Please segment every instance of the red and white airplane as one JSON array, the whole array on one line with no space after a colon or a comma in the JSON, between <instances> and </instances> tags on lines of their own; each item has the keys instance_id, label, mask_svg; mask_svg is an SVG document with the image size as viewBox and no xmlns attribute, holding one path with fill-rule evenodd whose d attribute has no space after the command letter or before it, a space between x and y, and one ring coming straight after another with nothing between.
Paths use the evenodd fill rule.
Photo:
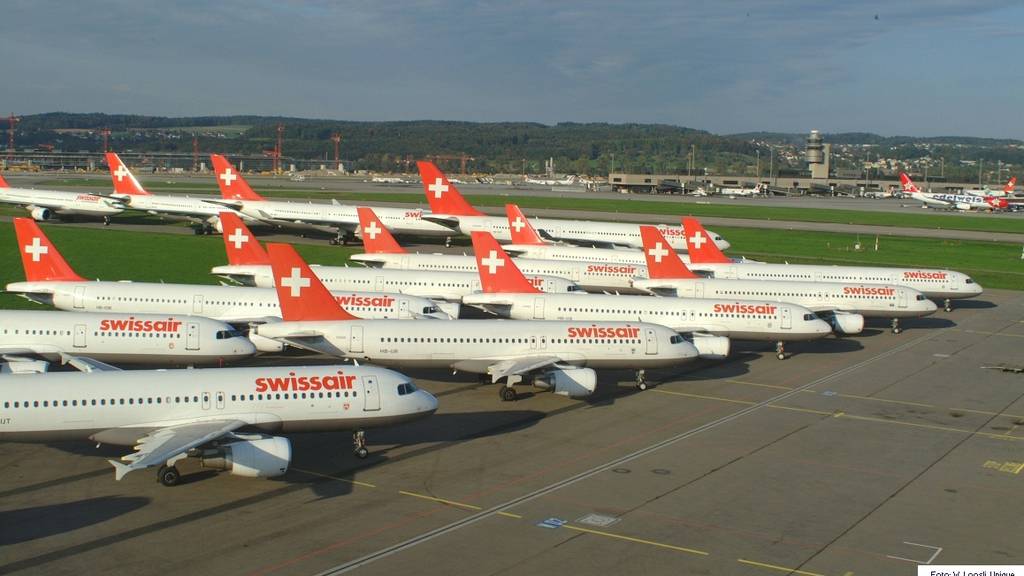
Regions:
<instances>
[{"instance_id":1,"label":"red and white airplane","mask_svg":"<svg viewBox=\"0 0 1024 576\"><path fill-rule=\"evenodd\" d=\"M957 271L916 268L758 263L735 262L729 259L710 242L700 223L695 218L683 217L683 223L691 233L686 238L690 247L691 269L709 273L716 278L770 281L782 280L812 282L831 282L893 285L913 288L929 298L944 299L947 312L951 309L950 299L968 298L982 294L983 288L966 275Z\"/></svg>"},{"instance_id":2,"label":"red and white airplane","mask_svg":"<svg viewBox=\"0 0 1024 576\"><path fill-rule=\"evenodd\" d=\"M543 319L583 321L634 320L664 325L679 333L688 334L703 358L725 359L729 351L729 338L776 342L776 352L780 360L785 358L784 341L812 340L832 334L830 326L809 310L797 304L733 297L727 299L705 298L663 298L644 296L591 294L579 296L569 295L541 294L526 281L514 262L491 235L484 232L473 232L472 239L484 292L464 298L464 303L480 306L499 315L515 319Z\"/></svg>"},{"instance_id":3,"label":"red and white airplane","mask_svg":"<svg viewBox=\"0 0 1024 576\"><path fill-rule=\"evenodd\" d=\"M899 318L928 316L936 311L936 304L917 290L904 286L877 284L775 280L771 281L726 279L699 276L693 273L673 251L667 248L667 242L655 227L641 226L650 278L636 281L633 286L659 295L692 298L753 298L801 305L816 313L830 324L836 333L847 334L860 333L864 324L864 317L891 318L893 333L900 333Z\"/></svg>"},{"instance_id":4,"label":"red and white airplane","mask_svg":"<svg viewBox=\"0 0 1024 576\"><path fill-rule=\"evenodd\" d=\"M211 203L212 197L194 197L186 195L164 195L152 194L144 188L116 153L108 152L105 157L110 171L114 189L113 196L123 203L128 209L142 211L150 214L187 220L197 224L196 233L208 233L220 229L219 214L226 208Z\"/></svg>"},{"instance_id":5,"label":"red and white airplane","mask_svg":"<svg viewBox=\"0 0 1024 576\"><path fill-rule=\"evenodd\" d=\"M366 457L364 429L420 419L437 411L437 400L433 395L416 387L409 378L391 370L369 366L331 365L181 370L139 371L100 370L89 373L52 373L44 376L8 375L0 379L0 441L39 442L88 439L95 443L134 447L134 451L118 460L111 460L117 481L132 471L159 466L158 480L167 487L177 484L181 476L175 464L186 457L198 458L203 467L224 470L243 477L276 477L287 471L292 455L289 439L271 434L352 430L356 455Z\"/></svg>"},{"instance_id":6,"label":"red and white airplane","mask_svg":"<svg viewBox=\"0 0 1024 576\"><path fill-rule=\"evenodd\" d=\"M912 198L921 202L926 206L954 209L964 211L977 210L988 211L1008 209L1009 203L1005 198L998 198L994 196L966 193L959 194L947 193L933 193L921 191L906 173L900 173L901 184L904 192Z\"/></svg>"},{"instance_id":7,"label":"red and white airplane","mask_svg":"<svg viewBox=\"0 0 1024 576\"><path fill-rule=\"evenodd\" d=\"M334 304L324 286L290 245L270 244L268 248L284 319L281 323L259 325L254 328L258 335L319 353L362 360L397 367L440 367L484 375L492 382L505 381L500 391L503 400L515 400L514 384L527 379L537 386L574 398L589 396L596 388L596 368L637 369L637 386L646 389L645 368L674 366L698 357L697 350L681 336L664 326L639 322L575 322L496 320L455 320L444 323L444 331L415 322L398 323L382 320L359 320Z\"/></svg>"},{"instance_id":8,"label":"red and white airplane","mask_svg":"<svg viewBox=\"0 0 1024 576\"><path fill-rule=\"evenodd\" d=\"M434 272L426 276L420 272L377 268L312 265L312 271L332 290L368 290L394 292L449 302L461 302L462 296L482 290L476 272ZM248 228L234 214L226 213L220 216L225 227L223 234L229 264L212 268L211 273L248 286L273 287L274 283L268 255ZM529 280L544 292L575 292L583 290L571 281L556 276L532 275ZM369 208L359 207L360 221L365 222L361 234L373 237L385 230ZM442 303L437 305L454 318L459 316L459 308Z\"/></svg>"},{"instance_id":9,"label":"red and white airplane","mask_svg":"<svg viewBox=\"0 0 1024 576\"><path fill-rule=\"evenodd\" d=\"M224 156L212 153L211 158L222 197L212 202L232 208L244 215L276 226L307 228L329 228L337 232L337 237L331 240L331 244L346 242L354 237L354 232L358 225L358 217L355 205L344 205L334 201L330 204L268 200L253 191L245 179ZM422 210L398 208L378 208L381 219L395 234L408 234L420 236L449 237L453 234L449 228L422 218Z\"/></svg>"},{"instance_id":10,"label":"red and white airplane","mask_svg":"<svg viewBox=\"0 0 1024 576\"><path fill-rule=\"evenodd\" d=\"M466 255L409 253L396 242L386 229L369 228L372 222L362 232L365 253L352 255L351 260L386 269L411 270L434 273L440 271L477 272L476 258ZM642 265L563 260L517 259L517 264L524 273L531 276L544 275L561 277L585 287L618 289L630 288L634 279L646 277L646 267Z\"/></svg>"},{"instance_id":11,"label":"red and white airplane","mask_svg":"<svg viewBox=\"0 0 1024 576\"><path fill-rule=\"evenodd\" d=\"M499 216L488 216L471 206L441 171L431 162L421 161L417 163L431 212L423 215L424 219L439 223L468 236L474 231L490 232L498 241L509 242L511 237L507 218ZM535 219L533 224L543 237L551 240L588 246L641 248L642 244L637 225L613 222L558 219ZM685 252L684 231L682 227L659 225L663 233L672 243L672 247ZM729 249L730 244L719 235L712 233L712 237L721 250Z\"/></svg>"},{"instance_id":12,"label":"red and white airplane","mask_svg":"<svg viewBox=\"0 0 1024 576\"><path fill-rule=\"evenodd\" d=\"M226 323L198 316L170 316L139 314L91 313L52 311L1 310L0 318L0 351L7 370L16 373L46 371L49 362L66 360L70 357L84 356L98 361L119 364L141 364L169 366L217 365L242 359L257 353L254 344L241 333Z\"/></svg>"},{"instance_id":13,"label":"red and white airplane","mask_svg":"<svg viewBox=\"0 0 1024 576\"><path fill-rule=\"evenodd\" d=\"M978 189L966 189L962 190L962 194L967 194L985 197L991 197L1000 198L1014 195L1017 178L1012 176L1002 190L991 190L986 187Z\"/></svg>"},{"instance_id":14,"label":"red and white airplane","mask_svg":"<svg viewBox=\"0 0 1024 576\"><path fill-rule=\"evenodd\" d=\"M124 205L116 199L86 193L18 188L11 187L0 174L0 203L13 204L26 208L34 220L47 221L64 216L102 217L105 224L109 224L109 218L123 211Z\"/></svg>"}]
</instances>

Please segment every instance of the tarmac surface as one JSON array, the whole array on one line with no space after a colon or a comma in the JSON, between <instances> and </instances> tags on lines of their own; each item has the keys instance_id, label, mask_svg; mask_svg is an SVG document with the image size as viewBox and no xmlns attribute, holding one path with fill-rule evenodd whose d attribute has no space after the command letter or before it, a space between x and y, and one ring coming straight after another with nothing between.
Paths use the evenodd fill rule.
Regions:
<instances>
[{"instance_id":1,"label":"tarmac surface","mask_svg":"<svg viewBox=\"0 0 1024 576\"><path fill-rule=\"evenodd\" d=\"M440 396L439 413L418 423L368 432L370 459L356 460L346 433L295 435L292 469L279 480L254 480L201 470L191 461L182 464L183 485L160 487L151 471L134 472L118 483L105 459L126 453L123 447L95 447L87 441L42 445L0 443L0 574L203 573L259 575L340 573L395 574L690 574L850 576L915 573L915 563L1012 564L1024 561L1020 499L1024 482L1024 375L982 367L1024 363L1024 292L990 291L978 299L957 302L954 311L906 322L899 336L876 321L860 336L789 345L793 357L779 362L769 344L737 344L729 361L648 373L656 387L636 392L630 372L604 372L596 396L581 402L538 391L509 404L499 401L494 385L478 385L474 376L411 370L419 385Z\"/></svg>"}]
</instances>

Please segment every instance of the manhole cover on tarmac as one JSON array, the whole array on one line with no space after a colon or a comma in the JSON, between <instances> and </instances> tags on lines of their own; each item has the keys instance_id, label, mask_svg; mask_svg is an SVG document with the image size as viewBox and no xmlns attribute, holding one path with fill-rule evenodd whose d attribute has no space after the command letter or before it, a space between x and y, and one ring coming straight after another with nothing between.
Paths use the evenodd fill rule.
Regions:
<instances>
[{"instance_id":1,"label":"manhole cover on tarmac","mask_svg":"<svg viewBox=\"0 0 1024 576\"><path fill-rule=\"evenodd\" d=\"M595 513L590 513L578 519L576 523L601 527L607 527L619 521L619 518Z\"/></svg>"}]
</instances>

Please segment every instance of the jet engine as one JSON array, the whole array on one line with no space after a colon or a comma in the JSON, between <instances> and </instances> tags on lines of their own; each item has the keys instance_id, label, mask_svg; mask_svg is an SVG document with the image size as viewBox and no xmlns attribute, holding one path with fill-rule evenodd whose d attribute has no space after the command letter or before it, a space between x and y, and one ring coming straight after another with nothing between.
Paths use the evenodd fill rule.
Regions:
<instances>
[{"instance_id":1,"label":"jet engine","mask_svg":"<svg viewBox=\"0 0 1024 576\"><path fill-rule=\"evenodd\" d=\"M234 475L246 477L274 477L282 475L287 471L291 457L291 446L288 438L273 436L266 436L251 440L242 440L222 445L214 449L204 451L200 459L202 467L227 471Z\"/></svg>"},{"instance_id":2,"label":"jet engine","mask_svg":"<svg viewBox=\"0 0 1024 576\"><path fill-rule=\"evenodd\" d=\"M223 234L223 226L219 217L220 216L212 216L207 219L207 224L214 229L219 233Z\"/></svg>"},{"instance_id":3,"label":"jet engine","mask_svg":"<svg viewBox=\"0 0 1024 576\"><path fill-rule=\"evenodd\" d=\"M26 358L12 358L7 361L0 364L0 374L38 374L47 372L50 364L48 361L40 360L34 360Z\"/></svg>"},{"instance_id":4,"label":"jet engine","mask_svg":"<svg viewBox=\"0 0 1024 576\"><path fill-rule=\"evenodd\" d=\"M971 204L965 203L959 203L955 204L956 209L963 211L968 211L972 208Z\"/></svg>"},{"instance_id":5,"label":"jet engine","mask_svg":"<svg viewBox=\"0 0 1024 576\"><path fill-rule=\"evenodd\" d=\"M268 352L273 353L282 352L285 348L284 343L264 336L261 336L250 330L248 334L248 337L255 346L258 352Z\"/></svg>"},{"instance_id":6,"label":"jet engine","mask_svg":"<svg viewBox=\"0 0 1024 576\"><path fill-rule=\"evenodd\" d=\"M53 213L50 209L42 207L33 207L30 213L31 217L36 221L47 221L52 219Z\"/></svg>"},{"instance_id":7,"label":"jet engine","mask_svg":"<svg viewBox=\"0 0 1024 576\"><path fill-rule=\"evenodd\" d=\"M832 328L835 333L847 335L860 333L863 329L864 325L864 317L859 314L855 314L838 311L824 318Z\"/></svg>"},{"instance_id":8,"label":"jet engine","mask_svg":"<svg viewBox=\"0 0 1024 576\"><path fill-rule=\"evenodd\" d=\"M714 360L722 360L728 357L730 349L730 340L728 337L703 334L694 334L692 338L693 345L697 350L700 358Z\"/></svg>"},{"instance_id":9,"label":"jet engine","mask_svg":"<svg viewBox=\"0 0 1024 576\"><path fill-rule=\"evenodd\" d=\"M572 398L582 398L590 395L596 390L596 373L593 369L587 368L556 367L534 377L533 385L542 389L551 389L554 393Z\"/></svg>"}]
</instances>

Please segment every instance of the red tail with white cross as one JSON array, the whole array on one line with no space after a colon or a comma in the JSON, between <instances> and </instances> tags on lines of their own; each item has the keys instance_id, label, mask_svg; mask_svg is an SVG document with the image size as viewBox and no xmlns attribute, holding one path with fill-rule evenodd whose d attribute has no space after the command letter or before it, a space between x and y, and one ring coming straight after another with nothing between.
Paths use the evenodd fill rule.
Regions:
<instances>
[{"instance_id":1,"label":"red tail with white cross","mask_svg":"<svg viewBox=\"0 0 1024 576\"><path fill-rule=\"evenodd\" d=\"M418 161L417 166L419 170L424 188L426 197L432 213L437 214L463 216L481 216L486 215L471 206L434 163L423 161Z\"/></svg>"},{"instance_id":2,"label":"red tail with white cross","mask_svg":"<svg viewBox=\"0 0 1024 576\"><path fill-rule=\"evenodd\" d=\"M238 200L261 201L265 199L254 191L233 165L223 156L217 154L210 154L215 176L223 198L229 200Z\"/></svg>"},{"instance_id":3,"label":"red tail with white cross","mask_svg":"<svg viewBox=\"0 0 1024 576\"><path fill-rule=\"evenodd\" d=\"M542 292L530 282L522 273L514 262L501 247L491 234L487 232L473 231L471 236L482 288L485 293L537 293Z\"/></svg>"},{"instance_id":4,"label":"red tail with white cross","mask_svg":"<svg viewBox=\"0 0 1024 576\"><path fill-rule=\"evenodd\" d=\"M239 216L233 212L221 212L219 216L222 228L222 234L228 259L229 265L266 265L270 262L267 253Z\"/></svg>"},{"instance_id":5,"label":"red tail with white cross","mask_svg":"<svg viewBox=\"0 0 1024 576\"><path fill-rule=\"evenodd\" d=\"M359 233L363 242L365 253L389 254L406 253L405 249L400 246L391 233L387 230L371 208L367 207L357 207L360 228Z\"/></svg>"},{"instance_id":6,"label":"red tail with white cross","mask_svg":"<svg viewBox=\"0 0 1024 576\"><path fill-rule=\"evenodd\" d=\"M516 204L505 204L506 212L508 220L512 244L521 245L539 245L548 244L540 236Z\"/></svg>"},{"instance_id":7,"label":"red tail with white cross","mask_svg":"<svg viewBox=\"0 0 1024 576\"><path fill-rule=\"evenodd\" d=\"M716 263L727 263L732 262L717 246L712 238L696 218L684 217L682 223L684 230L684 235L691 264Z\"/></svg>"},{"instance_id":8,"label":"red tail with white cross","mask_svg":"<svg viewBox=\"0 0 1024 576\"><path fill-rule=\"evenodd\" d=\"M682 279L697 278L698 276L688 269L682 260L669 244L659 229L653 226L640 226L641 236L650 279Z\"/></svg>"},{"instance_id":9,"label":"red tail with white cross","mask_svg":"<svg viewBox=\"0 0 1024 576\"><path fill-rule=\"evenodd\" d=\"M287 321L330 321L359 319L342 308L302 258L291 245L271 243L267 247L283 319Z\"/></svg>"},{"instance_id":10,"label":"red tail with white cross","mask_svg":"<svg viewBox=\"0 0 1024 576\"><path fill-rule=\"evenodd\" d=\"M120 195L139 196L152 195L144 189L124 163L121 160L117 154L112 152L106 152L106 159L113 183L115 193Z\"/></svg>"},{"instance_id":11,"label":"red tail with white cross","mask_svg":"<svg viewBox=\"0 0 1024 576\"><path fill-rule=\"evenodd\" d=\"M25 273L26 280L30 282L43 281L83 281L84 279L75 273L33 219L17 217L13 219L22 262Z\"/></svg>"},{"instance_id":12,"label":"red tail with white cross","mask_svg":"<svg viewBox=\"0 0 1024 576\"><path fill-rule=\"evenodd\" d=\"M10 188L10 186L8 182L3 178L2 174L0 174L0 188Z\"/></svg>"}]
</instances>

